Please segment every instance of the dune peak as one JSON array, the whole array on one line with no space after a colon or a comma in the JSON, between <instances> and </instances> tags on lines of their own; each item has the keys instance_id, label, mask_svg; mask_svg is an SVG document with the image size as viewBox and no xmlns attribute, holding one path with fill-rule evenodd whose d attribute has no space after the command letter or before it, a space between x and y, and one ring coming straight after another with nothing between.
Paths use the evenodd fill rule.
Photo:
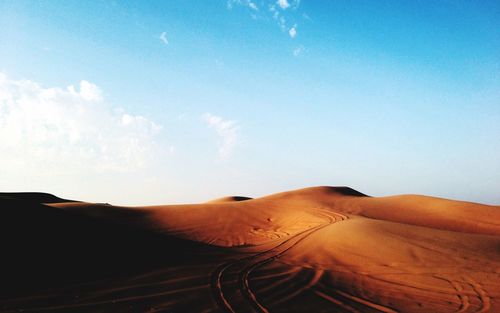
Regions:
<instances>
[{"instance_id":1,"label":"dune peak","mask_svg":"<svg viewBox=\"0 0 500 313\"><path fill-rule=\"evenodd\" d=\"M243 196L225 196L227 197L223 197L214 199L207 201L207 203L222 203L231 202L235 202L251 200L254 198Z\"/></svg>"}]
</instances>

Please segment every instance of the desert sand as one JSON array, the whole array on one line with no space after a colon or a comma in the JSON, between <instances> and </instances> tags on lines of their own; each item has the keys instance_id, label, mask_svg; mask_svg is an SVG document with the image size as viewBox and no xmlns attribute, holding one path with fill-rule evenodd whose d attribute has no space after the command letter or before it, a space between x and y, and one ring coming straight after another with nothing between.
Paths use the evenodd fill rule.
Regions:
<instances>
[{"instance_id":1,"label":"desert sand","mask_svg":"<svg viewBox=\"0 0 500 313\"><path fill-rule=\"evenodd\" d=\"M256 198L230 196L198 204L127 207L66 200L44 193L0 193L2 245L0 312L500 312L500 207L417 195L371 197L347 187L313 187Z\"/></svg>"}]
</instances>

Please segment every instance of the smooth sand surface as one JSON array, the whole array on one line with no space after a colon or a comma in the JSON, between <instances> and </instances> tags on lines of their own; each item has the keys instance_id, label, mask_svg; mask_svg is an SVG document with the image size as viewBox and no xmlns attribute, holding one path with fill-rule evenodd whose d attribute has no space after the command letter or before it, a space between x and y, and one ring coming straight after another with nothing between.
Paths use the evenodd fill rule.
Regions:
<instances>
[{"instance_id":1,"label":"smooth sand surface","mask_svg":"<svg viewBox=\"0 0 500 313\"><path fill-rule=\"evenodd\" d=\"M256 198L230 196L198 204L127 207L64 200L47 194L25 193L0 194L3 257L1 276L0 312L500 312L500 207L417 195L403 195L387 197L370 197L346 187L313 187Z\"/></svg>"}]
</instances>

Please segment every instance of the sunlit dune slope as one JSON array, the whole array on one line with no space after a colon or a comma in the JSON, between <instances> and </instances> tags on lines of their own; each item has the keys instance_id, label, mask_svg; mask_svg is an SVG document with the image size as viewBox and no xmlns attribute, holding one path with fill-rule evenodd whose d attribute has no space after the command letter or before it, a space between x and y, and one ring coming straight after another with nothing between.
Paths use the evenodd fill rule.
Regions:
<instances>
[{"instance_id":1,"label":"sunlit dune slope","mask_svg":"<svg viewBox=\"0 0 500 313\"><path fill-rule=\"evenodd\" d=\"M495 235L500 235L500 211L498 207L424 196L410 195L387 197L370 197L346 187L315 187L280 193L256 199L233 197L224 198L201 204L136 207L118 207L98 204L78 203L70 203L50 204L56 207L75 210L84 214L114 220L120 223L134 224L157 232L171 234L188 239L223 246L255 245L294 234L323 222L327 217L324 212L333 212L407 224L461 232Z\"/></svg>"}]
</instances>

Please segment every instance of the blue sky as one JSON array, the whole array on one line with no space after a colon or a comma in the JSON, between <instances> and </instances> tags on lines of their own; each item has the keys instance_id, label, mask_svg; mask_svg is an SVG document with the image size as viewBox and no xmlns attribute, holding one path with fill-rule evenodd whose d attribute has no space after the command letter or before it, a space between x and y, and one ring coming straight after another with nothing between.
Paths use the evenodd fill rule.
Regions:
<instances>
[{"instance_id":1,"label":"blue sky","mask_svg":"<svg viewBox=\"0 0 500 313\"><path fill-rule=\"evenodd\" d=\"M314 185L347 185L373 196L413 193L500 204L500 3L494 1L244 1L0 1L0 162L0 190L41 190L71 198L127 204L194 202L231 194L255 196Z\"/></svg>"}]
</instances>

